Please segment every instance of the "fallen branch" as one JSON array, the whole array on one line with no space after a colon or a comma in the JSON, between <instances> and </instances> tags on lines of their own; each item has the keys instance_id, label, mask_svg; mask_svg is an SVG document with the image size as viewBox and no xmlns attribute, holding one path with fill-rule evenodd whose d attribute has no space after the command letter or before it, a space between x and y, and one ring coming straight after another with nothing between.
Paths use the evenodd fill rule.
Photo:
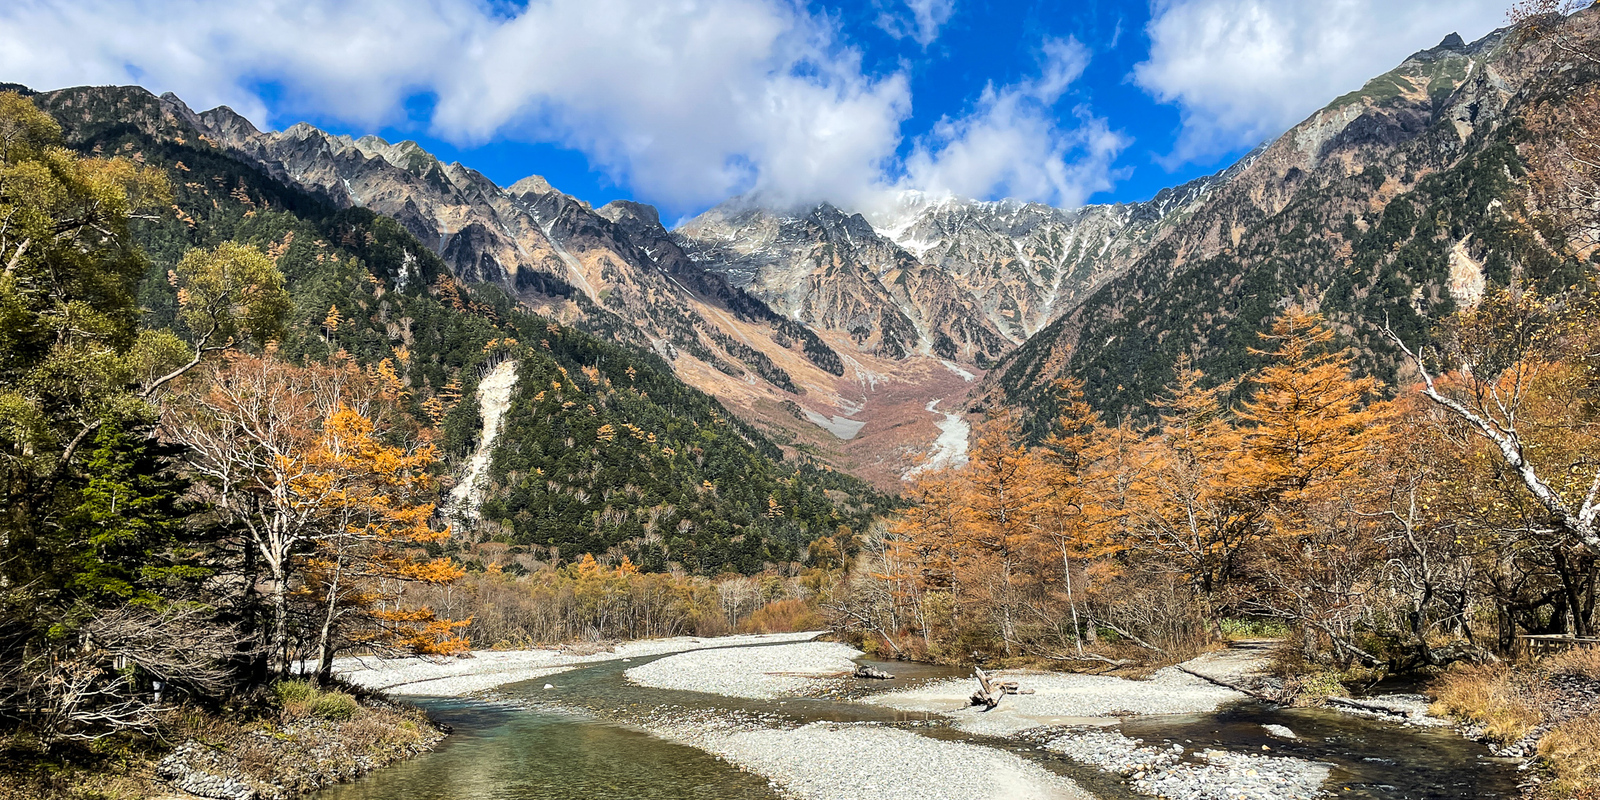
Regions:
<instances>
[{"instance_id":1,"label":"fallen branch","mask_svg":"<svg viewBox=\"0 0 1600 800\"><path fill-rule=\"evenodd\" d=\"M1166 653L1163 649L1150 644L1140 638L1118 626L1107 621L1095 618L1091 618L1091 624L1096 624L1101 625L1111 630L1132 642L1139 647L1159 653Z\"/></svg>"},{"instance_id":2,"label":"fallen branch","mask_svg":"<svg viewBox=\"0 0 1600 800\"><path fill-rule=\"evenodd\" d=\"M1007 691L1009 685L1010 693L1016 693L1016 686L1015 682L1004 682L994 681L980 668L975 668L975 676L979 683L979 688L971 697L971 706L984 706L984 711L991 710L997 706Z\"/></svg>"},{"instance_id":3,"label":"fallen branch","mask_svg":"<svg viewBox=\"0 0 1600 800\"><path fill-rule=\"evenodd\" d=\"M1100 655L1086 652L1080 655L1060 655L1042 654L1047 660L1065 662L1094 662L1103 663L1115 667L1129 666L1136 662L1120 659L1113 659Z\"/></svg>"},{"instance_id":4,"label":"fallen branch","mask_svg":"<svg viewBox=\"0 0 1600 800\"><path fill-rule=\"evenodd\" d=\"M1176 668L1182 672L1201 679L1218 686L1242 693L1261 701L1276 704L1280 703L1277 698L1265 695L1237 684L1194 671L1178 664Z\"/></svg>"},{"instance_id":5,"label":"fallen branch","mask_svg":"<svg viewBox=\"0 0 1600 800\"><path fill-rule=\"evenodd\" d=\"M1326 697L1323 701L1329 704L1347 707L1365 711L1379 713L1406 719L1410 719L1410 714L1404 711L1363 703L1352 699L1333 697Z\"/></svg>"}]
</instances>

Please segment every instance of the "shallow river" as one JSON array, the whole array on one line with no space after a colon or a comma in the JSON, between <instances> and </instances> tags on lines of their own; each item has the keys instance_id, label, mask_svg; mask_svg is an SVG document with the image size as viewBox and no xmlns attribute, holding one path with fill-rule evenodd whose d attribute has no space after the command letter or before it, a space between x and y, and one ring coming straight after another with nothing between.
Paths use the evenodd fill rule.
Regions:
<instances>
[{"instance_id":1,"label":"shallow river","mask_svg":"<svg viewBox=\"0 0 1600 800\"><path fill-rule=\"evenodd\" d=\"M437 750L316 795L317 800L721 800L780 797L764 778L745 772L698 749L658 739L629 724L655 711L707 710L784 722L872 721L899 726L940 739L971 742L1009 750L1072 779L1100 797L1118 800L1137 798L1118 779L1020 740L989 739L955 730L935 716L849 702L845 697L761 701L636 686L625 680L622 671L654 659L609 662L501 688L497 700L423 699L418 703L455 730ZM1326 789L1337 797L1394 800L1444 800L1517 797L1514 766L1507 761L1490 758L1485 748L1445 732L1427 731L1325 711L1275 708L1247 702L1210 714L1131 719L1119 726L1127 736L1258 754L1265 743L1277 753L1330 763L1335 767ZM901 663L867 662L896 674L896 680L866 682L841 694L851 696L896 689L964 673L958 670ZM1268 722L1289 726L1302 738L1292 742L1268 738L1260 727Z\"/></svg>"}]
</instances>

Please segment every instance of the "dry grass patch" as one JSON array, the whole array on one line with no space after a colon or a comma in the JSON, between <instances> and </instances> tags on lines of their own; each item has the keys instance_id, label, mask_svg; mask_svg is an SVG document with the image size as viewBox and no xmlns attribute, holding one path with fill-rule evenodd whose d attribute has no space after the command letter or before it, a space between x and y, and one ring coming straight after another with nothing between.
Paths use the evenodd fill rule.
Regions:
<instances>
[{"instance_id":1,"label":"dry grass patch","mask_svg":"<svg viewBox=\"0 0 1600 800\"><path fill-rule=\"evenodd\" d=\"M1538 752L1549 764L1556 776L1555 791L1559 797L1600 798L1600 712L1568 720L1550 729L1540 741Z\"/></svg>"},{"instance_id":2,"label":"dry grass patch","mask_svg":"<svg viewBox=\"0 0 1600 800\"><path fill-rule=\"evenodd\" d=\"M1549 658L1542 664L1543 670L1553 675L1564 675L1584 678L1593 681L1600 682L1600 648L1582 648L1567 651Z\"/></svg>"},{"instance_id":3,"label":"dry grass patch","mask_svg":"<svg viewBox=\"0 0 1600 800\"><path fill-rule=\"evenodd\" d=\"M828 627L827 623L815 604L809 601L800 599L788 599L770 602L750 614L741 622L740 631L746 633L768 634L816 630Z\"/></svg>"},{"instance_id":4,"label":"dry grass patch","mask_svg":"<svg viewBox=\"0 0 1600 800\"><path fill-rule=\"evenodd\" d=\"M1437 698L1431 709L1434 714L1466 720L1482 726L1486 736L1502 744L1514 743L1526 736L1545 719L1538 699L1509 667L1502 665L1458 666L1448 671L1434 687Z\"/></svg>"}]
</instances>

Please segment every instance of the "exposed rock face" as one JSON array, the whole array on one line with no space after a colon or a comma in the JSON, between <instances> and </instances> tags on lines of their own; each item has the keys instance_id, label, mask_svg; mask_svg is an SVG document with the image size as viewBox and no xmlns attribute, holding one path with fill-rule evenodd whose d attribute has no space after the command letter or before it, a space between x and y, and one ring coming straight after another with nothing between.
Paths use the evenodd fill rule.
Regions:
<instances>
[{"instance_id":1,"label":"exposed rock face","mask_svg":"<svg viewBox=\"0 0 1600 800\"><path fill-rule=\"evenodd\" d=\"M1148 204L1086 206L1072 211L1017 201L979 202L904 192L891 207L867 215L847 213L826 203L795 211L775 211L747 198L735 198L675 229L674 237L693 260L764 300L775 309L816 328L844 332L864 348L898 358L915 351L984 366L1008 352L1145 251L1169 218L1197 204L1220 179L1220 175L1167 191Z\"/></svg>"},{"instance_id":2,"label":"exposed rock face","mask_svg":"<svg viewBox=\"0 0 1600 800\"><path fill-rule=\"evenodd\" d=\"M782 215L737 199L707 212L676 231L674 236L703 268L725 275L730 282L763 299L778 312L818 329L843 332L863 350L896 359L919 353L984 365L1011 346L947 272L925 265L893 241L879 234L861 214L848 214L826 203L798 215Z\"/></svg>"}]
</instances>

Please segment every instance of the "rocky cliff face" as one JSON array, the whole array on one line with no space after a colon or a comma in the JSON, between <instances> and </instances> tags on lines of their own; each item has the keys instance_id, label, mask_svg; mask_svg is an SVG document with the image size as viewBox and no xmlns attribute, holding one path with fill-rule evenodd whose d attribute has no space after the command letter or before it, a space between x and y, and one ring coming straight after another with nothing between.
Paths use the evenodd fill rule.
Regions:
<instances>
[{"instance_id":1,"label":"rocky cliff face","mask_svg":"<svg viewBox=\"0 0 1600 800\"><path fill-rule=\"evenodd\" d=\"M676 240L695 262L766 301L776 310L817 328L844 332L862 346L897 359L916 352L983 366L1006 354L1106 280L1120 272L1164 233L1167 221L1199 204L1223 178L1218 176L1164 192L1149 204L1093 205L1071 210L1017 201L982 202L904 192L887 207L867 214L845 212L826 203L800 210L776 210L739 197L694 218L673 232Z\"/></svg>"}]
</instances>

